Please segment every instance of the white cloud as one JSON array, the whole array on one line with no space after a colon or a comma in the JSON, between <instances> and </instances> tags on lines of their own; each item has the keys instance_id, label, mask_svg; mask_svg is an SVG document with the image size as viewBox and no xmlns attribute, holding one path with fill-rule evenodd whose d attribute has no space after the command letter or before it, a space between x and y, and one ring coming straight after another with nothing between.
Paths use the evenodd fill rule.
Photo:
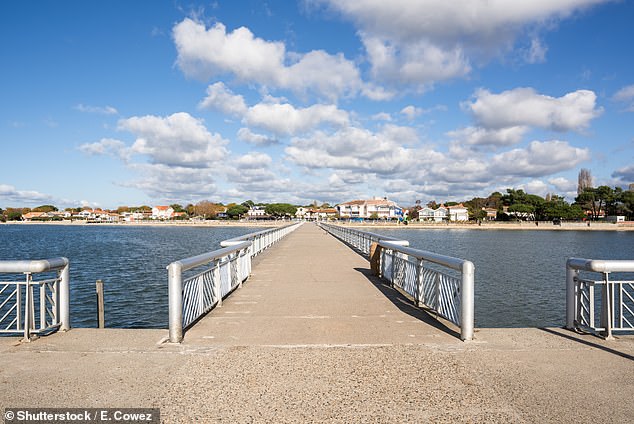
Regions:
<instances>
[{"instance_id":1,"label":"white cloud","mask_svg":"<svg viewBox=\"0 0 634 424\"><path fill-rule=\"evenodd\" d=\"M346 111L339 109L335 105L317 104L304 108L297 108L289 103L280 103L280 99L268 97L262 102L250 107L246 105L243 97L235 94L222 83L218 82L210 86L207 91L208 96L200 103L201 107L216 109L228 114L242 118L242 124L263 129L281 136L295 135L309 131L323 124L329 124L337 126L343 126L349 123L349 117Z\"/></svg>"},{"instance_id":2,"label":"white cloud","mask_svg":"<svg viewBox=\"0 0 634 424\"><path fill-rule=\"evenodd\" d=\"M418 91L423 91L434 82L466 76L471 71L471 67L464 56L462 49L458 47L446 50L425 41L411 42L403 46L375 37L364 35L362 40L371 64L371 72L374 78L381 82L395 82L401 84L413 85L418 86Z\"/></svg>"},{"instance_id":3,"label":"white cloud","mask_svg":"<svg viewBox=\"0 0 634 424\"><path fill-rule=\"evenodd\" d=\"M373 73L377 79L426 86L436 81L465 76L470 72L471 63L481 62L499 53L503 53L512 49L517 39L530 31L534 40L526 58L532 62L543 60L547 48L533 34L538 30L544 30L546 26L591 6L610 0L530 0L514 1L511 7L506 0L481 1L463 0L446 1L442 0L396 0L390 1L368 0L312 0L312 3L326 4L354 22L368 54Z\"/></svg>"},{"instance_id":4,"label":"white cloud","mask_svg":"<svg viewBox=\"0 0 634 424\"><path fill-rule=\"evenodd\" d=\"M130 131L138 137L131 148L131 152L148 156L153 163L190 167L207 167L224 159L228 153L225 146L228 142L219 135L210 133L201 121L184 112L179 112L166 117L152 116L133 117L119 121L118 129Z\"/></svg>"},{"instance_id":5,"label":"white cloud","mask_svg":"<svg viewBox=\"0 0 634 424\"><path fill-rule=\"evenodd\" d=\"M343 126L347 124L349 120L348 113L338 108L334 105L328 105L318 104L310 106L306 108L296 108L292 105L287 103L283 104L279 104L259 103L249 108L243 120L245 124L267 130L281 136L288 135L294 135L303 133L318 127L322 124L331 124L337 126Z\"/></svg>"},{"instance_id":6,"label":"white cloud","mask_svg":"<svg viewBox=\"0 0 634 424\"><path fill-rule=\"evenodd\" d=\"M496 129L487 129L479 127L468 127L448 132L447 135L457 142L462 144L473 145L504 146L514 145L520 142L528 130L528 127L522 126L512 126L512 127Z\"/></svg>"},{"instance_id":7,"label":"white cloud","mask_svg":"<svg viewBox=\"0 0 634 424\"><path fill-rule=\"evenodd\" d=\"M614 100L619 102L628 103L626 111L634 112L634 84L632 84L622 88L614 94L613 99Z\"/></svg>"},{"instance_id":8,"label":"white cloud","mask_svg":"<svg viewBox=\"0 0 634 424\"><path fill-rule=\"evenodd\" d=\"M375 114L371 117L373 120L380 121L385 121L389 122L392 121L392 118L390 114L385 112L381 112L376 114Z\"/></svg>"},{"instance_id":9,"label":"white cloud","mask_svg":"<svg viewBox=\"0 0 634 424\"><path fill-rule=\"evenodd\" d=\"M424 109L418 108L412 105L409 105L401 109L400 113L405 116L408 118L406 119L412 120L423 113Z\"/></svg>"},{"instance_id":10,"label":"white cloud","mask_svg":"<svg viewBox=\"0 0 634 424\"><path fill-rule=\"evenodd\" d=\"M548 48L544 46L539 38L534 38L531 40L531 44L526 54L525 60L529 63L542 63L546 61L546 55Z\"/></svg>"},{"instance_id":11,"label":"white cloud","mask_svg":"<svg viewBox=\"0 0 634 424\"><path fill-rule=\"evenodd\" d=\"M239 140L258 146L267 146L277 144L278 140L274 138L261 134L253 133L250 129L246 128L240 128L237 133L237 136Z\"/></svg>"},{"instance_id":12,"label":"white cloud","mask_svg":"<svg viewBox=\"0 0 634 424\"><path fill-rule=\"evenodd\" d=\"M223 23L217 23L208 29L202 24L187 18L173 27L173 36L178 53L177 64L185 74L202 79L208 79L220 75L232 75L241 82L254 83L273 88L288 89L300 94L314 93L320 97L332 100L342 96L353 95L363 88L359 72L354 63L348 60L341 54L332 55L319 49L304 54L287 52L284 43L267 41L256 37L248 28L240 27L229 33Z\"/></svg>"},{"instance_id":13,"label":"white cloud","mask_svg":"<svg viewBox=\"0 0 634 424\"><path fill-rule=\"evenodd\" d=\"M534 141L530 143L526 149L516 149L496 155L491 158L490 171L494 174L501 174L510 176L525 177L542 177L573 168L585 161L590 159L590 151L587 149L581 149L570 146L567 142L554 140L544 142Z\"/></svg>"},{"instance_id":14,"label":"white cloud","mask_svg":"<svg viewBox=\"0 0 634 424\"><path fill-rule=\"evenodd\" d=\"M613 178L617 178L627 184L631 184L634 183L634 165L630 165L616 170L612 175Z\"/></svg>"},{"instance_id":15,"label":"white cloud","mask_svg":"<svg viewBox=\"0 0 634 424\"><path fill-rule=\"evenodd\" d=\"M81 112L88 113L92 113L106 115L114 115L118 114L117 109L111 106L107 106L103 107L99 106L92 106L80 104L75 106L75 109Z\"/></svg>"},{"instance_id":16,"label":"white cloud","mask_svg":"<svg viewBox=\"0 0 634 424\"><path fill-rule=\"evenodd\" d=\"M132 187L143 191L152 198L180 202L185 201L194 202L203 198L207 198L215 193L217 189L214 170L210 168L197 168L177 166L155 163L133 163L128 166L140 175L140 179L118 183L125 187Z\"/></svg>"},{"instance_id":17,"label":"white cloud","mask_svg":"<svg viewBox=\"0 0 634 424\"><path fill-rule=\"evenodd\" d=\"M481 89L476 92L474 102L464 102L462 106L471 111L475 119L481 126L491 129L497 129L518 126L533 126L558 131L580 131L588 127L590 121L602 113L602 109L596 107L596 96L594 92L587 90L580 90L569 93L559 98L552 97L536 93L532 88L517 88L497 94Z\"/></svg>"},{"instance_id":18,"label":"white cloud","mask_svg":"<svg viewBox=\"0 0 634 424\"><path fill-rule=\"evenodd\" d=\"M81 152L91 155L111 155L126 160L129 158L131 152L124 142L116 139L104 138L98 142L82 144L79 148Z\"/></svg>"},{"instance_id":19,"label":"white cloud","mask_svg":"<svg viewBox=\"0 0 634 424\"><path fill-rule=\"evenodd\" d=\"M559 193L563 193L567 195L572 192L576 192L577 187L577 183L573 181L568 180L567 178L561 177L554 178L548 179L548 183L552 185Z\"/></svg>"},{"instance_id":20,"label":"white cloud","mask_svg":"<svg viewBox=\"0 0 634 424\"><path fill-rule=\"evenodd\" d=\"M268 155L263 153L255 152L251 152L237 158L234 162L237 167L241 169L255 169L267 167L272 163L272 158Z\"/></svg>"},{"instance_id":21,"label":"white cloud","mask_svg":"<svg viewBox=\"0 0 634 424\"><path fill-rule=\"evenodd\" d=\"M214 109L218 110L226 114L234 116L241 116L245 114L248 108L243 97L235 94L230 90L221 81L208 86L207 91L207 97L199 103L199 108Z\"/></svg>"},{"instance_id":22,"label":"white cloud","mask_svg":"<svg viewBox=\"0 0 634 424\"><path fill-rule=\"evenodd\" d=\"M288 160L298 165L310 168L330 168L340 170L355 170L382 174L398 172L404 172L415 166L421 166L434 160L436 154L430 150L423 150L404 147L407 143L413 143L419 138L412 128L385 125L379 132L375 133L365 129L353 127L347 127L330 134L318 131L305 138L294 138L290 146L285 149Z\"/></svg>"},{"instance_id":23,"label":"white cloud","mask_svg":"<svg viewBox=\"0 0 634 424\"><path fill-rule=\"evenodd\" d=\"M35 191L27 190L17 190L14 186L5 184L0 184L0 198L5 204L2 206L13 206L10 204L14 204L18 207L25 205L34 205L54 201L52 196Z\"/></svg>"}]
</instances>

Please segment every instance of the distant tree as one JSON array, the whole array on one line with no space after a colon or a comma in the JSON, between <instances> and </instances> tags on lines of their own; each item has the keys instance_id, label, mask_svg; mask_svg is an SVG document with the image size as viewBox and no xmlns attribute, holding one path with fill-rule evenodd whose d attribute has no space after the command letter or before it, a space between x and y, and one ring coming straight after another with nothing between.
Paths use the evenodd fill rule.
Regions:
<instances>
[{"instance_id":1,"label":"distant tree","mask_svg":"<svg viewBox=\"0 0 634 424\"><path fill-rule=\"evenodd\" d=\"M244 202L243 201L242 205L250 209L251 208L255 206L255 204L252 200L248 200Z\"/></svg>"},{"instance_id":2,"label":"distant tree","mask_svg":"<svg viewBox=\"0 0 634 424\"><path fill-rule=\"evenodd\" d=\"M570 220L583 218L584 216L583 210L577 205L572 206L567 203L564 198L556 195L550 195L550 201L544 202L543 215L543 219L551 220L560 219Z\"/></svg>"},{"instance_id":3,"label":"distant tree","mask_svg":"<svg viewBox=\"0 0 634 424\"><path fill-rule=\"evenodd\" d=\"M476 197L468 201L464 202L464 206L467 207L468 212L471 219L476 220L484 219L486 216L486 212L481 209L487 205L487 199Z\"/></svg>"},{"instance_id":4,"label":"distant tree","mask_svg":"<svg viewBox=\"0 0 634 424\"><path fill-rule=\"evenodd\" d=\"M116 211L120 214L130 212L130 207L126 206L119 206Z\"/></svg>"},{"instance_id":5,"label":"distant tree","mask_svg":"<svg viewBox=\"0 0 634 424\"><path fill-rule=\"evenodd\" d=\"M216 217L218 213L224 211L224 207L218 205L206 200L204 200L197 203L193 208L194 215L201 216L205 219L211 219Z\"/></svg>"},{"instance_id":6,"label":"distant tree","mask_svg":"<svg viewBox=\"0 0 634 424\"><path fill-rule=\"evenodd\" d=\"M369 219L375 220L379 219L379 216L377 212L373 212L369 217Z\"/></svg>"},{"instance_id":7,"label":"distant tree","mask_svg":"<svg viewBox=\"0 0 634 424\"><path fill-rule=\"evenodd\" d=\"M634 220L634 190L627 190L622 193L621 196L622 211L624 215L626 215L630 220Z\"/></svg>"},{"instance_id":8,"label":"distant tree","mask_svg":"<svg viewBox=\"0 0 634 424\"><path fill-rule=\"evenodd\" d=\"M194 205L190 203L185 207L185 211L186 211L188 215L193 216L195 213L195 207Z\"/></svg>"},{"instance_id":9,"label":"distant tree","mask_svg":"<svg viewBox=\"0 0 634 424\"><path fill-rule=\"evenodd\" d=\"M277 203L273 204L270 204L265 207L265 213L269 215L278 217L289 216L294 216L297 210L297 207L293 205L285 203Z\"/></svg>"},{"instance_id":10,"label":"distant tree","mask_svg":"<svg viewBox=\"0 0 634 424\"><path fill-rule=\"evenodd\" d=\"M575 200L576 204L585 209L591 211L592 217L594 219L598 219L602 212L607 213L609 208L611 208L613 213L617 202L617 194L614 189L613 189L608 186L600 186L596 188L591 187L586 188L579 194Z\"/></svg>"},{"instance_id":11,"label":"distant tree","mask_svg":"<svg viewBox=\"0 0 634 424\"><path fill-rule=\"evenodd\" d=\"M426 204L427 207L433 209L437 209L438 207L438 203L437 205L436 201L431 201Z\"/></svg>"},{"instance_id":12,"label":"distant tree","mask_svg":"<svg viewBox=\"0 0 634 424\"><path fill-rule=\"evenodd\" d=\"M328 209L332 207L328 202L326 202L321 204L320 209Z\"/></svg>"},{"instance_id":13,"label":"distant tree","mask_svg":"<svg viewBox=\"0 0 634 424\"><path fill-rule=\"evenodd\" d=\"M578 183L577 194L580 195L587 189L593 187L592 175L589 169L582 168L578 175Z\"/></svg>"},{"instance_id":14,"label":"distant tree","mask_svg":"<svg viewBox=\"0 0 634 424\"><path fill-rule=\"evenodd\" d=\"M169 206L175 211L173 212L185 212L185 211L182 206L183 205L177 204L176 203Z\"/></svg>"},{"instance_id":15,"label":"distant tree","mask_svg":"<svg viewBox=\"0 0 634 424\"><path fill-rule=\"evenodd\" d=\"M419 218L419 212L421 208L420 205L415 205L417 206L410 207L408 210L408 218L411 220L415 220Z\"/></svg>"},{"instance_id":16,"label":"distant tree","mask_svg":"<svg viewBox=\"0 0 634 424\"><path fill-rule=\"evenodd\" d=\"M523 203L516 203L508 207L509 213L513 213L513 215L521 219L526 220L534 216L535 208L531 205Z\"/></svg>"},{"instance_id":17,"label":"distant tree","mask_svg":"<svg viewBox=\"0 0 634 424\"><path fill-rule=\"evenodd\" d=\"M242 205L244 204L238 205L234 204L227 208L227 212L226 212L229 217L233 219L239 218L240 216L245 214L249 211L249 207Z\"/></svg>"},{"instance_id":18,"label":"distant tree","mask_svg":"<svg viewBox=\"0 0 634 424\"><path fill-rule=\"evenodd\" d=\"M52 205L42 205L32 209L33 212L49 212L58 211L58 208Z\"/></svg>"},{"instance_id":19,"label":"distant tree","mask_svg":"<svg viewBox=\"0 0 634 424\"><path fill-rule=\"evenodd\" d=\"M9 221L19 221L22 219L22 215L27 213L31 210L28 208L22 208L24 209L16 208L7 208L5 212L6 218Z\"/></svg>"}]
</instances>

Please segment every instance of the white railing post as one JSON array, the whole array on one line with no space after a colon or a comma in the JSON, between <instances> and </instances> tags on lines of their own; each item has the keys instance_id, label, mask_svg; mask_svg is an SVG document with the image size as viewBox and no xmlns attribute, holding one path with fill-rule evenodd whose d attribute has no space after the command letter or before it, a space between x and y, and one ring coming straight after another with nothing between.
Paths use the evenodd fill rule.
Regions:
<instances>
[{"instance_id":1,"label":"white railing post","mask_svg":"<svg viewBox=\"0 0 634 424\"><path fill-rule=\"evenodd\" d=\"M475 268L473 263L469 261L465 261L462 265L461 286L461 309L460 318L461 322L460 326L461 330L461 339L467 341L472 340L474 333L474 296Z\"/></svg>"},{"instance_id":2,"label":"white railing post","mask_svg":"<svg viewBox=\"0 0 634 424\"><path fill-rule=\"evenodd\" d=\"M183 297L182 288L182 265L178 262L174 262L168 266L168 290L169 318L169 341L172 343L181 343L183 336L183 306L182 301Z\"/></svg>"},{"instance_id":3,"label":"white railing post","mask_svg":"<svg viewBox=\"0 0 634 424\"><path fill-rule=\"evenodd\" d=\"M575 330L575 321L577 316L578 300L578 287L576 280L579 274L579 270L572 267L569 259L566 268L566 328L570 330Z\"/></svg>"},{"instance_id":4,"label":"white railing post","mask_svg":"<svg viewBox=\"0 0 634 424\"><path fill-rule=\"evenodd\" d=\"M67 331L71 329L70 310L70 265L67 260L66 265L61 269L60 273L59 296L59 315L60 329L63 331Z\"/></svg>"}]
</instances>

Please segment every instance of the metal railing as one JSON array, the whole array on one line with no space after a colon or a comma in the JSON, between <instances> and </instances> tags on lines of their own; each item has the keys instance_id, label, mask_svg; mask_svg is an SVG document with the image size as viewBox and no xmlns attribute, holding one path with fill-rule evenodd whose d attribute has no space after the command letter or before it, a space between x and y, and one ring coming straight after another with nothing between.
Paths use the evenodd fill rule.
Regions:
<instances>
[{"instance_id":1,"label":"metal railing","mask_svg":"<svg viewBox=\"0 0 634 424\"><path fill-rule=\"evenodd\" d=\"M169 342L178 343L183 339L183 331L189 327L216 306L222 306L222 299L245 282L251 273L252 258L300 226L302 223L270 229L223 241L221 249L173 262L168 267L169 313ZM187 275L187 271L193 271L193 275Z\"/></svg>"},{"instance_id":2,"label":"metal railing","mask_svg":"<svg viewBox=\"0 0 634 424\"><path fill-rule=\"evenodd\" d=\"M18 274L24 274L24 280L0 281L0 333L11 334L24 334L24 341L30 341L33 335L39 335L51 332L61 328L65 331L70 329L70 314L69 263L68 259L61 257L46 260L20 261L0 261L0 273L14 278ZM35 280L36 275L41 275L43 279Z\"/></svg>"},{"instance_id":3,"label":"metal railing","mask_svg":"<svg viewBox=\"0 0 634 424\"><path fill-rule=\"evenodd\" d=\"M379 259L380 276L388 280L392 286L397 286L413 298L416 306L429 308L439 316L460 327L460 336L462 340L472 340L474 331L474 278L475 268L473 262L407 247L409 243L405 240L400 240L354 229L327 224L318 224L324 229L343 241L369 255L373 245L380 250Z\"/></svg>"},{"instance_id":4,"label":"metal railing","mask_svg":"<svg viewBox=\"0 0 634 424\"><path fill-rule=\"evenodd\" d=\"M409 246L409 242L406 240L402 240L383 235L373 233L359 230L354 228L349 228L331 224L322 223L318 223L319 226L323 228L336 237L355 248L363 253L368 254L370 253L371 245L380 241L388 241L405 246Z\"/></svg>"},{"instance_id":5,"label":"metal railing","mask_svg":"<svg viewBox=\"0 0 634 424\"><path fill-rule=\"evenodd\" d=\"M602 333L606 339L612 339L612 333L616 331L634 331L634 281L616 281L610 280L610 274L617 273L634 273L634 260L596 260L576 258L571 258L566 263L566 327L571 330L580 329L587 329L596 333ZM600 275L599 279L589 277Z\"/></svg>"}]
</instances>

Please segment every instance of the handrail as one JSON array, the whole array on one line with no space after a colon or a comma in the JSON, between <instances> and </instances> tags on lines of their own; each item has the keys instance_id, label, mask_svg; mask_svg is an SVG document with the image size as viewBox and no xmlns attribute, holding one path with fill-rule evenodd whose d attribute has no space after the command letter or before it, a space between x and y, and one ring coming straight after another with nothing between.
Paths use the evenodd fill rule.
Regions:
<instances>
[{"instance_id":1,"label":"handrail","mask_svg":"<svg viewBox=\"0 0 634 424\"><path fill-rule=\"evenodd\" d=\"M0 333L24 333L24 341L30 341L32 336L50 332L59 329L66 331L70 329L70 267L68 259L63 257L40 260L0 260L0 273L11 274L25 274L25 281L0 281L0 296ZM33 280L33 274L47 273L56 271L56 277L39 280ZM35 291L35 286L39 286L39 290ZM35 319L39 317L39 324ZM13 290L8 287L15 286Z\"/></svg>"},{"instance_id":2,"label":"handrail","mask_svg":"<svg viewBox=\"0 0 634 424\"><path fill-rule=\"evenodd\" d=\"M612 331L634 331L634 281L620 281L610 280L610 273L634 273L634 260L598 260L578 258L569 258L566 263L566 328L573 330L580 328L588 328L595 332L602 332L605 339L613 339ZM582 278L581 272L601 274L601 280L595 280L588 278ZM600 316L598 326L596 322L596 303L599 303ZM601 288L600 295L595 297L595 285Z\"/></svg>"},{"instance_id":3,"label":"handrail","mask_svg":"<svg viewBox=\"0 0 634 424\"><path fill-rule=\"evenodd\" d=\"M408 247L409 241L329 224L318 223L321 227L346 243L371 256L370 260L379 259L378 270L381 277L388 280L392 286L397 286L414 298L416 306L425 306L459 327L461 340L472 340L474 332L474 281L475 267L471 261L447 256ZM458 272L457 276L447 272L446 268Z\"/></svg>"},{"instance_id":4,"label":"handrail","mask_svg":"<svg viewBox=\"0 0 634 424\"><path fill-rule=\"evenodd\" d=\"M172 343L182 342L184 329L186 329L216 306L221 306L223 298L242 285L248 278L251 272L252 258L299 227L303 223L298 223L256 232L227 240L220 243L223 248L173 262L168 265L169 339ZM197 274L184 278L183 273L205 265L209 265Z\"/></svg>"}]
</instances>

